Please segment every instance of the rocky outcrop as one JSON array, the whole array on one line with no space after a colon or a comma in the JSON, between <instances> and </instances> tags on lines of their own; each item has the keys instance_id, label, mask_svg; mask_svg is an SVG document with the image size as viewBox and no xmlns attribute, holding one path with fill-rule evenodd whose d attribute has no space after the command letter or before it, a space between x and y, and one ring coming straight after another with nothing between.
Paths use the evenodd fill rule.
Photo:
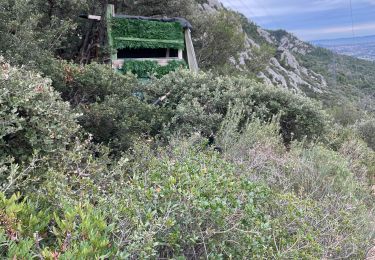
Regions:
<instances>
[{"instance_id":1,"label":"rocky outcrop","mask_svg":"<svg viewBox=\"0 0 375 260\"><path fill-rule=\"evenodd\" d=\"M259 37L263 38L266 43L277 49L275 57L270 58L268 65L265 70L259 73L258 77L266 83L285 88L288 88L295 92L302 94L308 90L310 92L323 93L327 87L327 82L323 76L300 65L296 56L299 55L305 55L314 49L312 46L300 40L294 36L286 32L282 32L283 35L279 38L274 36L272 32L263 29L258 27L257 32ZM252 48L259 48L259 44L255 42L252 38L260 38L253 35L247 35L246 44L250 48L245 52L240 54L239 64L245 64L247 58L250 63L252 56L250 53ZM248 44L250 42L253 44Z\"/></svg>"},{"instance_id":2,"label":"rocky outcrop","mask_svg":"<svg viewBox=\"0 0 375 260\"><path fill-rule=\"evenodd\" d=\"M293 35L285 31L273 31L265 30L258 26L255 31L256 35L251 35L247 34L245 38L245 51L239 53L238 59L231 59L231 62L236 64L237 68L243 72L246 72L246 64L257 60L256 55L264 44L276 49L276 55L269 60L265 67L257 76L267 84L271 84L277 86L290 89L294 92L304 94L306 91L318 93L323 93L327 88L327 82L323 76L301 65L298 61L298 56L307 54L313 50L313 46L300 40ZM208 12L214 12L223 9L223 5L217 0L208 0L200 4L200 8ZM258 41L262 38L262 42Z\"/></svg>"},{"instance_id":3,"label":"rocky outcrop","mask_svg":"<svg viewBox=\"0 0 375 260\"><path fill-rule=\"evenodd\" d=\"M208 12L213 12L222 9L223 7L222 3L221 3L217 0L206 0L206 2L201 4L200 3L200 8Z\"/></svg>"},{"instance_id":4,"label":"rocky outcrop","mask_svg":"<svg viewBox=\"0 0 375 260\"><path fill-rule=\"evenodd\" d=\"M289 35L282 37L280 41L279 42L279 47L285 49L289 50L295 53L299 53L300 54L305 55L312 50L313 47L306 43L302 41L290 34Z\"/></svg>"},{"instance_id":5,"label":"rocky outcrop","mask_svg":"<svg viewBox=\"0 0 375 260\"><path fill-rule=\"evenodd\" d=\"M258 34L262 37L270 44L276 44L276 40L268 31L261 29L263 28L258 27L257 30Z\"/></svg>"}]
</instances>

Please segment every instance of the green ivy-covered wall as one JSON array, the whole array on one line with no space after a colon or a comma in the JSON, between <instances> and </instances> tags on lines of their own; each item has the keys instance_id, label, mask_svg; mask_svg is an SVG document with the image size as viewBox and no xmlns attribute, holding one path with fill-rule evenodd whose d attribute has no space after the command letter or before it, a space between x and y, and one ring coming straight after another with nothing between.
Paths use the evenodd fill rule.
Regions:
<instances>
[{"instance_id":1,"label":"green ivy-covered wall","mask_svg":"<svg viewBox=\"0 0 375 260\"><path fill-rule=\"evenodd\" d=\"M187 68L188 66L184 60L175 60L169 61L168 65L164 66L159 65L156 61L148 60L138 61L140 60L130 60L126 61L122 69L123 73L131 72L139 78L145 78L143 79L149 78L153 76L157 78L160 78L179 68Z\"/></svg>"},{"instance_id":2,"label":"green ivy-covered wall","mask_svg":"<svg viewBox=\"0 0 375 260\"><path fill-rule=\"evenodd\" d=\"M179 22L167 22L136 19L128 19L113 17L111 20L111 34L113 41L113 47L117 49L130 48L130 49L143 48L150 48L154 49L159 48L164 48L183 49L185 48L183 28Z\"/></svg>"}]
</instances>

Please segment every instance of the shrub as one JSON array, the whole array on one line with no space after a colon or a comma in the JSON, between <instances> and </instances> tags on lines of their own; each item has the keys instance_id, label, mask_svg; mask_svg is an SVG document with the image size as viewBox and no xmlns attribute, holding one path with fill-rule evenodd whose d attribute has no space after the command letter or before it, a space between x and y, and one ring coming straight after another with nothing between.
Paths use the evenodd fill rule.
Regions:
<instances>
[{"instance_id":1,"label":"shrub","mask_svg":"<svg viewBox=\"0 0 375 260\"><path fill-rule=\"evenodd\" d=\"M307 98L295 95L288 91L258 83L242 77L217 77L209 73L192 74L187 71L180 71L170 74L161 79L157 80L146 86L147 99L153 101L167 93L171 93L162 105L166 111L167 123L163 131L167 135L174 132L189 134L195 131L207 133L216 132L228 110L229 104L242 103L244 107L244 120L255 117L265 121L271 120L274 115L280 114L280 126L285 141L289 142L294 139L302 139L306 137L311 140L323 134L325 130L326 117L318 104Z\"/></svg>"},{"instance_id":2,"label":"shrub","mask_svg":"<svg viewBox=\"0 0 375 260\"><path fill-rule=\"evenodd\" d=\"M138 83L136 78L131 75L122 75L114 71L110 66L96 63L94 63L84 66L80 66L66 62L67 61L50 60L42 70L45 76L50 77L53 81L54 88L61 93L64 100L69 102L74 107L102 101L106 96L115 94L124 97L128 97L138 90Z\"/></svg>"},{"instance_id":3,"label":"shrub","mask_svg":"<svg viewBox=\"0 0 375 260\"><path fill-rule=\"evenodd\" d=\"M60 210L39 209L37 204L27 199L21 199L19 195L14 195L8 199L0 192L0 215L1 219L0 234L0 255L5 258L13 259L24 258L33 258L36 256L49 259L58 258L70 259L73 258L81 259L110 257L112 254L112 248L110 244L109 235L110 228L105 221L102 214L91 205L87 203L76 203L76 205L65 204Z\"/></svg>"},{"instance_id":4,"label":"shrub","mask_svg":"<svg viewBox=\"0 0 375 260\"><path fill-rule=\"evenodd\" d=\"M367 144L367 145L375 151L375 119L370 119L370 120L359 122L356 126L357 131L361 137Z\"/></svg>"},{"instance_id":5,"label":"shrub","mask_svg":"<svg viewBox=\"0 0 375 260\"><path fill-rule=\"evenodd\" d=\"M51 158L65 151L67 147L79 133L80 126L76 123L78 115L72 112L68 103L63 102L57 92L52 89L50 80L44 78L34 73L10 66L2 60L0 60L0 86L1 90L0 99L1 106L0 111L2 123L0 125L0 165L2 174L0 178L2 189L10 189L24 182L31 181L37 181L40 177L35 170L47 164L47 158Z\"/></svg>"},{"instance_id":6,"label":"shrub","mask_svg":"<svg viewBox=\"0 0 375 260\"><path fill-rule=\"evenodd\" d=\"M61 100L58 93L52 89L50 80L41 77L33 73L20 69L12 67L0 60L1 64L0 77L1 77L0 86L2 90L0 98L2 103L1 110L3 124L1 124L1 148L4 149L2 155L7 154L15 158L20 161L24 160L31 156L33 152L46 153L55 153L64 148L69 142L71 138L75 136L79 128L76 122L77 114L71 113L69 105Z\"/></svg>"},{"instance_id":7,"label":"shrub","mask_svg":"<svg viewBox=\"0 0 375 260\"><path fill-rule=\"evenodd\" d=\"M249 257L258 259L280 255L283 247L288 248L297 243L306 245L302 248L291 253L283 252L287 255L312 257L322 251L315 241L314 230L301 216L302 213L311 209L307 206L303 210L297 198L289 196L282 206L290 205L288 210L279 211L279 202L283 196L274 193L265 186L252 182L244 175L238 175L236 167L220 158L219 154L210 152L206 153L200 152L200 146L194 147L180 140L177 147L158 150L155 154L146 146L137 147L131 157L124 161L128 166L124 169L114 170L112 191L116 191L103 201L103 211L109 212L110 222L115 223L115 242L119 247L118 255L122 258L179 258L238 258ZM292 231L285 227L287 223L293 223L294 230Z\"/></svg>"},{"instance_id":8,"label":"shrub","mask_svg":"<svg viewBox=\"0 0 375 260\"><path fill-rule=\"evenodd\" d=\"M208 135L218 130L220 123L227 112L229 104L239 102L244 104L244 121L252 117L256 117L266 121L271 120L274 115L280 114L281 129L285 142L289 142L294 139L302 139L307 137L310 141L322 135L325 130L326 118L319 105L308 99L274 87L264 85L242 77L217 77L209 73L192 74L188 71L178 71L159 79L142 85L131 75L119 75L106 66L93 64L82 68L64 63L53 63L49 68L49 74L55 78L54 86L61 92L64 99L69 101L80 112L84 114L79 121L86 131L93 133L95 141L110 144L117 151L122 151L130 146L135 138L142 135L160 135L167 138L177 132L188 135L195 131L202 132ZM167 99L155 106L155 101L166 95ZM165 72L156 72L160 75ZM144 96L145 102L141 100Z\"/></svg>"},{"instance_id":9,"label":"shrub","mask_svg":"<svg viewBox=\"0 0 375 260\"><path fill-rule=\"evenodd\" d=\"M353 105L349 103L348 105L342 106L342 105L331 108L331 112L336 122L344 126L347 126L355 124L358 120L364 116L364 113Z\"/></svg>"},{"instance_id":10,"label":"shrub","mask_svg":"<svg viewBox=\"0 0 375 260\"><path fill-rule=\"evenodd\" d=\"M137 141L142 136L146 136L154 130L152 124L154 115L157 115L154 111L155 107L148 105L141 101L136 96L123 97L116 95L109 95L102 101L89 104L82 108L83 114L79 120L84 129L93 135L93 140L97 143L103 143L110 146L112 150L112 153L118 153L124 151L132 146L133 142Z\"/></svg>"},{"instance_id":11,"label":"shrub","mask_svg":"<svg viewBox=\"0 0 375 260\"><path fill-rule=\"evenodd\" d=\"M142 95L142 87L135 77L130 74L122 75L116 72L109 66L95 63L82 67L64 62L53 61L49 67L45 68L45 73L55 79L53 84L57 90L61 92L64 100L69 101L73 108L82 115L78 121L85 131L93 134L93 140L98 143L103 143L112 147L114 153L127 149L137 137L148 134L154 129L152 124L154 116L159 116L154 110L156 107L147 104L141 101L137 94Z\"/></svg>"},{"instance_id":12,"label":"shrub","mask_svg":"<svg viewBox=\"0 0 375 260\"><path fill-rule=\"evenodd\" d=\"M125 62L124 66L122 69L124 73L126 73L130 72L137 76L139 78L149 78L153 76L157 78L160 78L164 76L173 71L177 70L179 68L184 68L188 67L185 61L175 60L170 61L167 65L163 66L158 65L156 61L148 61L150 60L142 61L132 61L130 60Z\"/></svg>"},{"instance_id":13,"label":"shrub","mask_svg":"<svg viewBox=\"0 0 375 260\"><path fill-rule=\"evenodd\" d=\"M11 195L14 191L27 192L33 194L43 194L44 188L49 186L45 183L57 178L62 183L68 180L74 193L83 188L73 180L77 179L81 182L88 173L92 179L105 172L108 161L106 157L108 151L104 148L93 145L89 137L83 142L84 136L77 122L79 114L73 112L68 103L61 100L59 93L52 89L50 80L23 69L12 67L1 60L0 69L0 86L1 90L0 99L0 114L3 121L0 125L0 191ZM101 157L94 159L95 155ZM52 193L51 197L57 195ZM51 172L60 174L50 174Z\"/></svg>"},{"instance_id":14,"label":"shrub","mask_svg":"<svg viewBox=\"0 0 375 260\"><path fill-rule=\"evenodd\" d=\"M371 225L372 212L374 205L371 199L368 179L363 177L371 168L365 161L371 160L359 143L344 143L340 153L317 144L309 144L294 141L288 152L281 144L281 140L278 135L277 126L274 122L268 125L255 120L250 122L240 133L233 125L231 129L235 133L227 133L226 123L218 136L218 142L225 144L224 157L236 164L239 174L247 176L250 180L263 182L269 185L273 191L293 194L299 198L303 212L300 218L294 219L299 223L303 222L310 228L314 235L314 240L322 250L322 257L334 257L341 258L349 256L356 258L362 258L365 254L373 233ZM272 210L273 214L282 213L283 209ZM301 244L297 243L295 248L303 246L304 242ZM281 206L285 198L283 194L281 198ZM235 124L236 120L231 120ZM284 218L283 214L279 217Z\"/></svg>"},{"instance_id":15,"label":"shrub","mask_svg":"<svg viewBox=\"0 0 375 260\"><path fill-rule=\"evenodd\" d=\"M221 67L229 63L231 58L236 58L243 49L244 51L245 35L241 30L241 23L240 18L236 13L223 10L219 12L213 12L209 14L202 12L194 17L193 22L194 28L193 35L197 58L200 68L216 70L220 71Z\"/></svg>"}]
</instances>

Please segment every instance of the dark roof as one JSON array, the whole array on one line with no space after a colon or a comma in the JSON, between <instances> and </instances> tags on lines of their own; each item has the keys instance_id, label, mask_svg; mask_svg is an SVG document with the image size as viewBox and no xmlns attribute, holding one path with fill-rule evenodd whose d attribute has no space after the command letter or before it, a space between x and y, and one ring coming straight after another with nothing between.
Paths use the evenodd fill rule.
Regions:
<instances>
[{"instance_id":1,"label":"dark roof","mask_svg":"<svg viewBox=\"0 0 375 260\"><path fill-rule=\"evenodd\" d=\"M158 18L150 17L138 16L134 16L117 14L113 17L118 18L128 19L143 20L153 21L166 22L179 22L184 29L192 29L192 26L190 22L183 18L176 17L174 18Z\"/></svg>"}]
</instances>

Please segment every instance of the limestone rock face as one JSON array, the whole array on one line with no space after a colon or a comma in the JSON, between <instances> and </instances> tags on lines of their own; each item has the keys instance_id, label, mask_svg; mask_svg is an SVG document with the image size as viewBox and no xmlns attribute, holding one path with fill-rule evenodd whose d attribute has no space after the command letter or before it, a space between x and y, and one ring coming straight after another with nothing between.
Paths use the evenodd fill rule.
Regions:
<instances>
[{"instance_id":1,"label":"limestone rock face","mask_svg":"<svg viewBox=\"0 0 375 260\"><path fill-rule=\"evenodd\" d=\"M314 50L312 46L300 40L294 36L285 32L283 34L279 39L272 34L271 32L258 27L257 30L258 35L246 35L245 44L247 50L239 54L238 64L241 65L252 62L254 49L254 48L259 49L261 44L254 39L262 38L266 44L273 46L276 50L275 56L270 59L266 68L257 75L259 79L263 80L266 84L270 84L281 87L290 89L294 92L304 94L305 91L319 93L323 93L327 86L327 82L323 76L301 65L298 61L297 55L305 55Z\"/></svg>"},{"instance_id":2,"label":"limestone rock face","mask_svg":"<svg viewBox=\"0 0 375 260\"><path fill-rule=\"evenodd\" d=\"M214 12L223 8L223 6L220 2L219 0L206 0L206 3L204 3L200 5L201 9L202 9L208 12Z\"/></svg>"},{"instance_id":3,"label":"limestone rock face","mask_svg":"<svg viewBox=\"0 0 375 260\"><path fill-rule=\"evenodd\" d=\"M272 31L266 30L256 25L255 35L246 34L245 41L245 50L238 54L238 58L233 58L229 61L235 65L240 70L246 73L246 64L253 62L257 62L256 57L256 53L262 50L261 46L265 44L277 50L275 56L270 58L264 69L258 73L257 77L267 84L289 89L294 92L304 94L306 91L318 93L323 93L327 88L327 81L323 76L301 65L298 60L298 56L305 55L312 51L315 48L309 44L302 41L293 35L284 31ZM200 4L200 9L209 12L216 12L224 8L220 1L216 0L207 0L202 4ZM239 30L243 31L240 27Z\"/></svg>"},{"instance_id":4,"label":"limestone rock face","mask_svg":"<svg viewBox=\"0 0 375 260\"><path fill-rule=\"evenodd\" d=\"M268 43L273 44L277 43L276 42L276 40L268 31L261 29L263 28L258 27L257 30L258 34L265 39Z\"/></svg>"}]
</instances>

